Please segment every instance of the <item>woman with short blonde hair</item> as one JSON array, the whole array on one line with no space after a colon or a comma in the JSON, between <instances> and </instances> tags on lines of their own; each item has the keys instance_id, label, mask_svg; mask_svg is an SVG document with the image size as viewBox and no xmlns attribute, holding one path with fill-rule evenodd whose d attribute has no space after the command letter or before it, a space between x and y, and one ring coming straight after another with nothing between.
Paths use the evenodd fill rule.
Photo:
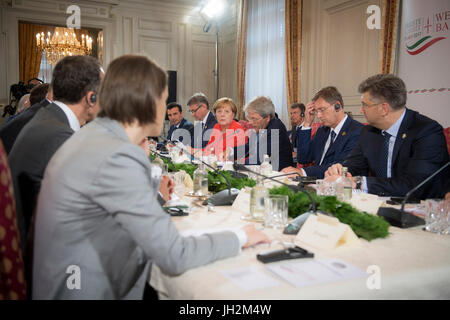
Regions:
<instances>
[{"instance_id":1,"label":"woman with short blonde hair","mask_svg":"<svg viewBox=\"0 0 450 320\"><path fill-rule=\"evenodd\" d=\"M214 103L213 108L217 121L217 123L214 127L209 141L204 150L204 154L208 155L212 153L221 161L226 160L227 157L235 147L246 144L245 130L235 119L237 112L237 108L233 100L227 97L224 97L219 99Z\"/></svg>"}]
</instances>

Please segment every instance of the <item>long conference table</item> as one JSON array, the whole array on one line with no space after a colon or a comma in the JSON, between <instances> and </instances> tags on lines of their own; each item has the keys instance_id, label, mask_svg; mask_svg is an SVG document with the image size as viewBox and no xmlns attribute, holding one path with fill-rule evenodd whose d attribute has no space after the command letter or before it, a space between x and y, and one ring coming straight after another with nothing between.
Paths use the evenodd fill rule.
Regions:
<instances>
[{"instance_id":1,"label":"long conference table","mask_svg":"<svg viewBox=\"0 0 450 320\"><path fill-rule=\"evenodd\" d=\"M389 237L367 241L361 238L357 245L340 247L330 250L319 249L302 243L301 247L314 253L314 259L335 259L345 262L362 270L366 276L341 281L305 286L296 286L276 275L267 269L268 264L260 263L255 256L259 253L282 248L281 242L294 244L296 236L283 234L282 230L266 228L260 223L255 223L255 227L266 233L272 240L272 244L261 244L243 250L239 255L190 270L179 276L169 276L163 273L156 264L151 267L150 284L158 293L159 299L212 300L266 300L317 299L450 299L450 235L440 235L424 231L422 226L406 229L389 227ZM189 216L173 217L173 221L180 232L192 232L196 230L232 228L250 223L240 218L248 212L248 208L226 206L215 207L213 212L204 207L193 205ZM255 281L275 282L268 287L254 288L244 288L226 275L240 270L245 273L252 270ZM194 198L184 197L185 202L192 202ZM295 259L288 262L303 260L309 259Z\"/></svg>"}]
</instances>

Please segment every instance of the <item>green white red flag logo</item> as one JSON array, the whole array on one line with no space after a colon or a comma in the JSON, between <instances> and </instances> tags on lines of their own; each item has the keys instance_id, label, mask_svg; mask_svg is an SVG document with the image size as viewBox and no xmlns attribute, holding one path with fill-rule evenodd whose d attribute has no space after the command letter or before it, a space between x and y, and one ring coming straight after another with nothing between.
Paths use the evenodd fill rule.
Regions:
<instances>
[{"instance_id":1,"label":"green white red flag logo","mask_svg":"<svg viewBox=\"0 0 450 320\"><path fill-rule=\"evenodd\" d=\"M428 35L422 38L410 46L406 45L408 54L412 55L416 55L421 53L436 43L442 40L446 39L446 37L433 37Z\"/></svg>"}]
</instances>

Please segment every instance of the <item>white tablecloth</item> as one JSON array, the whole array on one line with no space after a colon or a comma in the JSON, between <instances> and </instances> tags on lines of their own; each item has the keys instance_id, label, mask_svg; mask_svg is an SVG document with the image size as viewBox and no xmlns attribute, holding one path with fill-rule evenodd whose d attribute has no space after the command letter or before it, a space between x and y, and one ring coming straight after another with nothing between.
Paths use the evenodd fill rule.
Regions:
<instances>
[{"instance_id":1,"label":"white tablecloth","mask_svg":"<svg viewBox=\"0 0 450 320\"><path fill-rule=\"evenodd\" d=\"M372 265L379 266L381 273L381 288L369 290L366 283L369 276L362 278L327 284L297 288L274 275L265 269L263 264L256 259L256 253L282 247L278 243L259 245L244 250L237 256L190 270L179 276L171 277L163 274L157 266L152 267L150 283L158 292L161 299L210 299L214 300L227 299L395 299L450 299L450 237L422 231L422 227L403 229L392 227L389 229L390 235L385 239L377 239L370 242L360 239L359 247L347 247L326 251L305 246L303 247L315 253L315 259L328 258L336 258L347 262L365 271ZM173 219L179 230L233 227L248 224L239 217L245 212L235 210L230 207L216 207L214 212L208 212L206 208L195 208L188 217L177 217ZM280 282L278 286L264 289L245 291L224 276L221 271L244 267L253 266ZM294 236L284 235L281 230L263 229L274 241L294 242ZM257 228L264 229L261 224L256 224Z\"/></svg>"}]
</instances>

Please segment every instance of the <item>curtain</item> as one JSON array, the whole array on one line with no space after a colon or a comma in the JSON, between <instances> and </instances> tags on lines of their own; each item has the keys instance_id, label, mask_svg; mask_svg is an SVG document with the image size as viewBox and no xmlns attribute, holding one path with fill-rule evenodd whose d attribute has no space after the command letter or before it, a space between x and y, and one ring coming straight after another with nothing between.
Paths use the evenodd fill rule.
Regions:
<instances>
[{"instance_id":1,"label":"curtain","mask_svg":"<svg viewBox=\"0 0 450 320\"><path fill-rule=\"evenodd\" d=\"M42 51L37 49L36 34L42 32L47 33L47 27L45 26L26 23L19 22L19 73L20 81L27 83L27 81L33 78L38 77L40 66Z\"/></svg>"},{"instance_id":2,"label":"curtain","mask_svg":"<svg viewBox=\"0 0 450 320\"><path fill-rule=\"evenodd\" d=\"M398 28L399 16L399 0L383 0L383 12L382 16L385 21L382 21L383 25L382 32L381 55L380 65L379 70L382 73L394 73L396 48Z\"/></svg>"},{"instance_id":3,"label":"curtain","mask_svg":"<svg viewBox=\"0 0 450 320\"><path fill-rule=\"evenodd\" d=\"M245 90L246 68L246 51L247 29L248 0L239 0L238 3L238 15L237 38L237 96L238 118L241 120L245 118L243 113L243 109L245 101Z\"/></svg>"},{"instance_id":4,"label":"curtain","mask_svg":"<svg viewBox=\"0 0 450 320\"><path fill-rule=\"evenodd\" d=\"M280 118L285 124L289 124L289 116L287 110L286 88L285 47L285 0L248 0L247 40L245 94L245 101L247 102L257 96L265 96L271 98L275 106L275 110Z\"/></svg>"},{"instance_id":5,"label":"curtain","mask_svg":"<svg viewBox=\"0 0 450 320\"><path fill-rule=\"evenodd\" d=\"M286 35L285 39L286 45L286 77L287 99L287 107L296 102L300 102L300 76L301 58L302 24L302 8L303 0L285 0L286 13L285 16L285 25Z\"/></svg>"}]
</instances>

